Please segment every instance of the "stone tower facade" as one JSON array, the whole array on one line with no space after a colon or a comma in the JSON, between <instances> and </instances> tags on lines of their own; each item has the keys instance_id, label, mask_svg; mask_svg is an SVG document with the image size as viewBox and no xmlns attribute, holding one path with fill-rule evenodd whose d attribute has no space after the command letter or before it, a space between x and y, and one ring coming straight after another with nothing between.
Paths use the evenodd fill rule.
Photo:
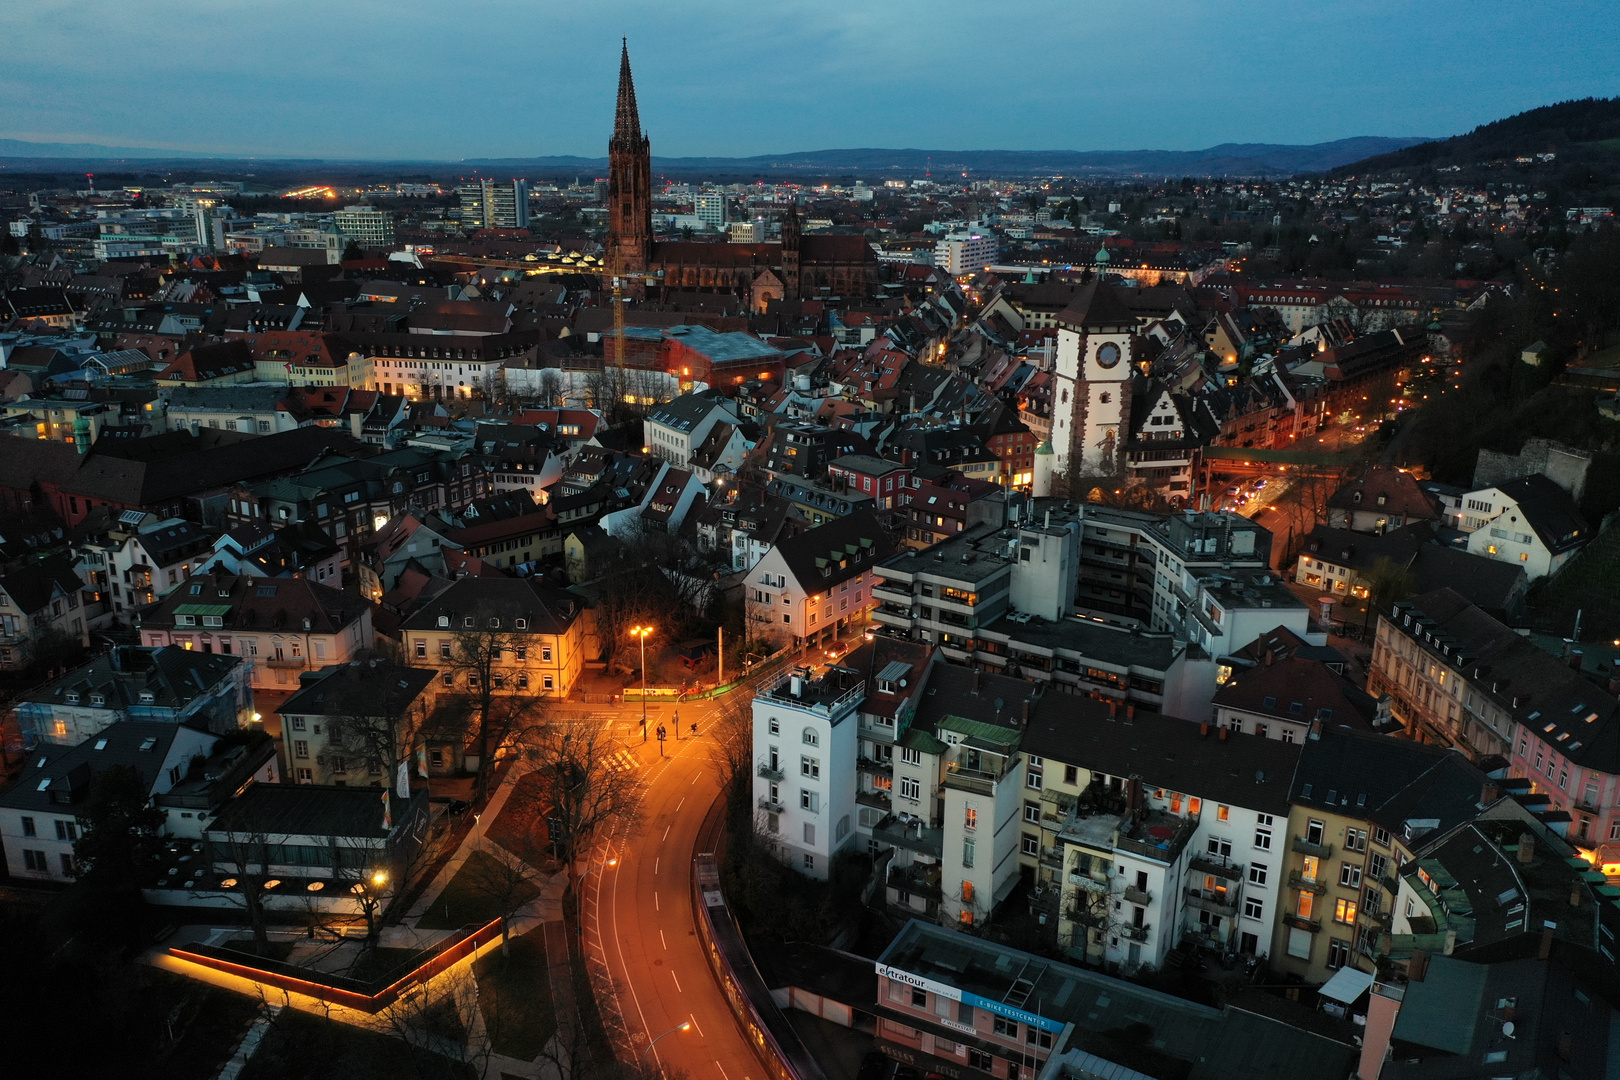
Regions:
<instances>
[{"instance_id":1,"label":"stone tower facade","mask_svg":"<svg viewBox=\"0 0 1620 1080\"><path fill-rule=\"evenodd\" d=\"M627 289L638 292L651 259L653 242L650 158L650 140L641 129L626 41L623 46L614 132L609 145L609 226L606 262L612 274L636 279L625 283Z\"/></svg>"}]
</instances>

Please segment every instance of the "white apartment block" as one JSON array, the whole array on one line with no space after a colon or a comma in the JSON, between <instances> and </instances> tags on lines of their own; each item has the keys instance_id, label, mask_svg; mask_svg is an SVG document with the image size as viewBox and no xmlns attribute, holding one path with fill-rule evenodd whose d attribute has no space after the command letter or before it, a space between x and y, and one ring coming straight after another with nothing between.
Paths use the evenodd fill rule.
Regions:
<instances>
[{"instance_id":1,"label":"white apartment block","mask_svg":"<svg viewBox=\"0 0 1620 1080\"><path fill-rule=\"evenodd\" d=\"M857 710L864 696L865 681L831 668L817 678L807 669L795 668L755 696L753 707L754 796L759 815L757 830L780 860L810 877L826 881L832 860L855 838L856 788Z\"/></svg>"},{"instance_id":2,"label":"white apartment block","mask_svg":"<svg viewBox=\"0 0 1620 1080\"><path fill-rule=\"evenodd\" d=\"M948 233L935 242L934 263L954 278L978 272L994 262L999 251L999 240L990 230L962 230Z\"/></svg>"}]
</instances>

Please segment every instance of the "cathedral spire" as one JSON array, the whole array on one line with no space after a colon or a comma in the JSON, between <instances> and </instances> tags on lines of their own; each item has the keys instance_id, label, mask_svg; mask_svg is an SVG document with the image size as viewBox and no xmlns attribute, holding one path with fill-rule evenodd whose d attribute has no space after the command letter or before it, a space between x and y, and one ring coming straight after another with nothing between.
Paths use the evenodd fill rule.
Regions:
<instances>
[{"instance_id":1,"label":"cathedral spire","mask_svg":"<svg viewBox=\"0 0 1620 1080\"><path fill-rule=\"evenodd\" d=\"M626 146L640 141L642 136L628 52L627 39L623 39L614 138L615 142L623 141Z\"/></svg>"}]
</instances>

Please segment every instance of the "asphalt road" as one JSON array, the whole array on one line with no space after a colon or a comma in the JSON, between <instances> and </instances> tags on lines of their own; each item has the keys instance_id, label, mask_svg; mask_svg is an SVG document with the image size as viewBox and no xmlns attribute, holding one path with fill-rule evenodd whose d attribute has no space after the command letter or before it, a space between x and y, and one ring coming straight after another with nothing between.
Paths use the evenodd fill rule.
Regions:
<instances>
[{"instance_id":1,"label":"asphalt road","mask_svg":"<svg viewBox=\"0 0 1620 1080\"><path fill-rule=\"evenodd\" d=\"M628 1035L630 1050L669 1069L682 1069L691 1080L758 1080L764 1076L761 1063L739 1029L713 977L697 937L691 893L692 856L703 819L719 793L719 772L710 759L711 741L703 738L709 708L691 703L680 706L681 724L699 723L699 739L666 740L662 759L655 739L640 744L639 705L614 710L614 731L624 737L627 750L639 762L645 784L639 821L600 849L585 883L583 919L587 949L593 961L604 964L613 981L616 1010ZM670 705L660 709L660 716L673 726ZM648 1042L672 1031L650 1051ZM686 1031L672 1030L687 1022L693 1027Z\"/></svg>"}]
</instances>

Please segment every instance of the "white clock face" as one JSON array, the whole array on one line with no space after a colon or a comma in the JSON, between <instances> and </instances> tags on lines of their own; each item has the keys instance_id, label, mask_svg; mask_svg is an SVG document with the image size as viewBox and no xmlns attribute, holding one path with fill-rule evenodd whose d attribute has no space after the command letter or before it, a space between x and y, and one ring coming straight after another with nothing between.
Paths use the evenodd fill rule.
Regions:
<instances>
[{"instance_id":1,"label":"white clock face","mask_svg":"<svg viewBox=\"0 0 1620 1080\"><path fill-rule=\"evenodd\" d=\"M1110 342L1100 346L1097 352L1096 357L1099 366L1105 369L1113 368L1121 359L1121 351L1118 345Z\"/></svg>"}]
</instances>

